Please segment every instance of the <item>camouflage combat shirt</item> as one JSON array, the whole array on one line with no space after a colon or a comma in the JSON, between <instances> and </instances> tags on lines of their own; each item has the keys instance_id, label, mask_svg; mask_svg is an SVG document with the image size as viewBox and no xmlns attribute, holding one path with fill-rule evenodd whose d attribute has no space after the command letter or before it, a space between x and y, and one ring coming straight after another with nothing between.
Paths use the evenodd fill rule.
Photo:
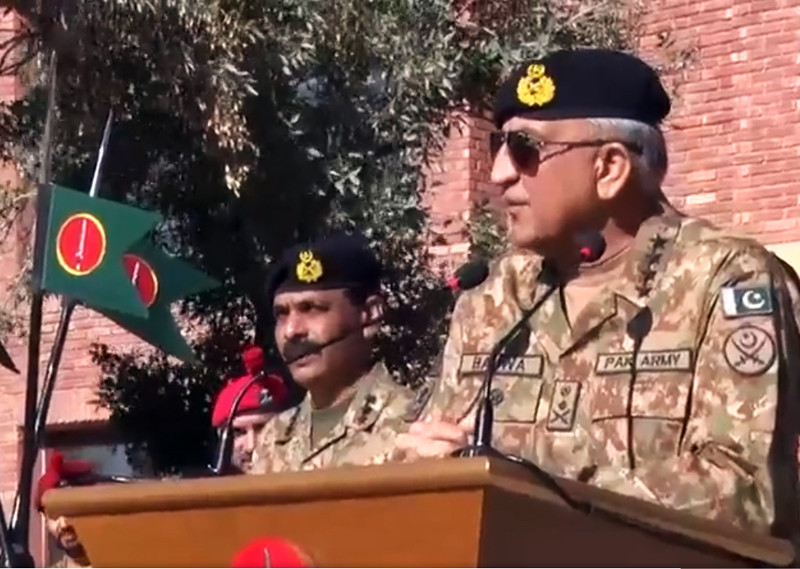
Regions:
<instances>
[{"instance_id":1,"label":"camouflage combat shirt","mask_svg":"<svg viewBox=\"0 0 800 569\"><path fill-rule=\"evenodd\" d=\"M724 520L762 533L775 517L770 460L797 454L796 431L777 436L779 378L789 368L797 372L797 340L786 337L787 324L795 324L790 310L780 309L787 298L785 274L770 253L753 240L724 233L702 220L664 214L648 219L640 229L616 279L605 281L577 317L568 322L559 293L552 294L531 319L523 342L513 342L493 382L492 399L495 405L494 444L501 450L527 458L549 472L707 518ZM475 413L485 366L492 347L548 287L539 280L542 259L530 253L512 252L493 262L489 278L478 288L463 294L456 304L444 353L443 371L421 416L457 421ZM647 314L650 325L637 353L635 381L631 372L633 340L626 332L627 324L638 314ZM796 507L797 462L793 457L783 482L792 487ZM779 448L768 458L773 441Z\"/></svg>"},{"instance_id":2,"label":"camouflage combat shirt","mask_svg":"<svg viewBox=\"0 0 800 569\"><path fill-rule=\"evenodd\" d=\"M309 394L298 406L275 416L263 429L253 456L253 465L249 474L306 470L348 465L366 465L384 462L394 444L395 437L405 425L404 418L414 400L413 392L395 382L383 364L378 362L365 376L358 380L356 391L341 421L315 446L312 442L312 408Z\"/></svg>"}]
</instances>

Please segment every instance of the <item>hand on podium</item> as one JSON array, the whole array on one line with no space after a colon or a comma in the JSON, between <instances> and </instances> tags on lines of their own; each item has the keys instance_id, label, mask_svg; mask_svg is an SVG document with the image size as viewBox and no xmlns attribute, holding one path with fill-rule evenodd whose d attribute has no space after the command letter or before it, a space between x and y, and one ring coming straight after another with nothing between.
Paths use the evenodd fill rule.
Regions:
<instances>
[{"instance_id":1,"label":"hand on podium","mask_svg":"<svg viewBox=\"0 0 800 569\"><path fill-rule=\"evenodd\" d=\"M410 425L408 432L398 435L396 445L398 453L406 460L418 458L443 457L451 455L455 451L468 445L473 425L471 419L467 417L459 423L455 423L438 420L425 420L416 422Z\"/></svg>"}]
</instances>

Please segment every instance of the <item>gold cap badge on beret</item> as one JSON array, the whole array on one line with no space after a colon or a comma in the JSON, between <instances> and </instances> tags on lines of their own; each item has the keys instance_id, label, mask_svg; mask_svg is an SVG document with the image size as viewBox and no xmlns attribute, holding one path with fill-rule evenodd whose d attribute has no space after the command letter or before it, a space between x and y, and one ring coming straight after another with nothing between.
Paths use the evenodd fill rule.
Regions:
<instances>
[{"instance_id":1,"label":"gold cap badge on beret","mask_svg":"<svg viewBox=\"0 0 800 569\"><path fill-rule=\"evenodd\" d=\"M553 100L555 93L556 87L553 79L546 74L545 66L541 64L531 64L527 69L527 73L519 79L516 90L518 99L521 103L531 107L536 106L542 106Z\"/></svg>"},{"instance_id":2,"label":"gold cap badge on beret","mask_svg":"<svg viewBox=\"0 0 800 569\"><path fill-rule=\"evenodd\" d=\"M297 278L300 282L309 283L315 282L320 279L323 274L323 268L321 262L317 259L315 257L312 251L306 250L299 253L299 259L296 268L296 274Z\"/></svg>"}]
</instances>

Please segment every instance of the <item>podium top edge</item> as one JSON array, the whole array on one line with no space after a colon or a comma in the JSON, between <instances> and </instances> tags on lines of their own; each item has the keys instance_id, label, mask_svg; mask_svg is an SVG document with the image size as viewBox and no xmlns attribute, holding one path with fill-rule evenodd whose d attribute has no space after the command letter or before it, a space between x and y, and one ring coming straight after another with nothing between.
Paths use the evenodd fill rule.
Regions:
<instances>
[{"instance_id":1,"label":"podium top edge","mask_svg":"<svg viewBox=\"0 0 800 569\"><path fill-rule=\"evenodd\" d=\"M78 516L133 513L171 509L189 509L199 505L222 507L331 499L342 499L470 489L482 489L492 486L505 486L498 478L530 479L523 469L497 460L479 457L475 458L426 459L410 463L394 463L370 466L350 466L298 472L183 479L150 479L129 483L98 484L93 486L59 488L48 492L42 497L45 510L52 516Z\"/></svg>"}]
</instances>

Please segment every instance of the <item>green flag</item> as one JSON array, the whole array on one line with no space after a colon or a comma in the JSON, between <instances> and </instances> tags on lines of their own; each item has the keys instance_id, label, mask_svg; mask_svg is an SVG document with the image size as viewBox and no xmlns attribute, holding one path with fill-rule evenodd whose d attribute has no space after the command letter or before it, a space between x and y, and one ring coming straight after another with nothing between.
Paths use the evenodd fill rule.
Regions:
<instances>
[{"instance_id":1,"label":"green flag","mask_svg":"<svg viewBox=\"0 0 800 569\"><path fill-rule=\"evenodd\" d=\"M115 202L90 196L84 193L55 185L41 187L38 198L38 218L33 276L34 288L70 297L93 306L96 310L111 310L123 314L148 317L148 310L142 302L123 265L123 255L161 221L161 215Z\"/></svg>"},{"instance_id":2,"label":"green flag","mask_svg":"<svg viewBox=\"0 0 800 569\"><path fill-rule=\"evenodd\" d=\"M100 308L87 301L86 305L93 308L148 343L161 349L165 352L187 362L195 362L194 353L183 337L170 310L172 303L190 295L219 286L217 281L183 261L168 255L161 249L153 245L148 237L134 244L123 256L123 263L130 282L134 284L143 304L148 307L146 318L139 318L117 311Z\"/></svg>"}]
</instances>

